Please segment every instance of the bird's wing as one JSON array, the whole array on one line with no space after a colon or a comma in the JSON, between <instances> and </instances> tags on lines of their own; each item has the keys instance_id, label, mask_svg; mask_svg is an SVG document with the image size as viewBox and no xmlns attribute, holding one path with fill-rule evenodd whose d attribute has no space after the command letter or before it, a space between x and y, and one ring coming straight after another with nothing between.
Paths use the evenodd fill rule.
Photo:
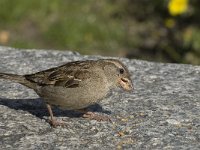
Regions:
<instances>
[{"instance_id":1,"label":"bird's wing","mask_svg":"<svg viewBox=\"0 0 200 150\"><path fill-rule=\"evenodd\" d=\"M90 78L92 73L89 68L91 67L83 64L79 64L83 62L71 62L73 63L68 63L62 66L57 67L53 68L43 71L35 73L36 74L25 75L25 78L31 82L33 82L39 85L43 86L47 85L62 86L67 88L71 88L78 87L82 81L87 79ZM80 65L77 65L78 64Z\"/></svg>"}]
</instances>

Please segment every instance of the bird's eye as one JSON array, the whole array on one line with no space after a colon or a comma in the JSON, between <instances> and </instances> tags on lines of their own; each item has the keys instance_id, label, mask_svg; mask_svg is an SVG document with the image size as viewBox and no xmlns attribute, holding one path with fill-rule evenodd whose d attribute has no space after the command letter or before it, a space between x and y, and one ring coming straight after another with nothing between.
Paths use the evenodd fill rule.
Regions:
<instances>
[{"instance_id":1,"label":"bird's eye","mask_svg":"<svg viewBox=\"0 0 200 150\"><path fill-rule=\"evenodd\" d=\"M124 69L122 68L119 69L120 74L123 74L124 73Z\"/></svg>"}]
</instances>

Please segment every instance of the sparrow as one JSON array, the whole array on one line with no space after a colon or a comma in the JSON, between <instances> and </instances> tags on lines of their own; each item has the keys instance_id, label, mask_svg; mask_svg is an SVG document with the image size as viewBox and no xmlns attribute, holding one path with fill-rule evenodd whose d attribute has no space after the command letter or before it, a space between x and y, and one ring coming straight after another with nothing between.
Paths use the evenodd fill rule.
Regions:
<instances>
[{"instance_id":1,"label":"sparrow","mask_svg":"<svg viewBox=\"0 0 200 150\"><path fill-rule=\"evenodd\" d=\"M119 87L126 91L133 91L133 86L128 69L122 62L116 59L100 59L98 60L90 60L69 62L63 65L35 73L32 74L20 75L5 73L0 73L0 79L7 79L12 81L23 85L34 90L45 102L50 116L49 123L54 127L61 125L62 123L58 121L54 118L51 106L55 105L63 109L72 110L76 110L84 113L83 117L90 119L101 120L108 120L102 116L98 115L93 112L90 112L86 110L87 107L95 103L97 103L109 94L112 89Z\"/></svg>"}]
</instances>

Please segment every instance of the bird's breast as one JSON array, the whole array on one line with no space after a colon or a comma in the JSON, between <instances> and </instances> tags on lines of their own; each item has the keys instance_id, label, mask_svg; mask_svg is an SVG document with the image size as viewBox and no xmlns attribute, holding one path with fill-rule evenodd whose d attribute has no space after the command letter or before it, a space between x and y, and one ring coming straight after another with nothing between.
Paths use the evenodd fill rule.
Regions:
<instances>
[{"instance_id":1,"label":"bird's breast","mask_svg":"<svg viewBox=\"0 0 200 150\"><path fill-rule=\"evenodd\" d=\"M89 84L91 85L87 85L74 88L67 88L60 86L49 86L39 87L37 91L38 95L42 97L47 103L54 105L56 105L69 110L72 109L81 109L86 107L97 102L102 99L108 94L109 90L109 88L105 85L106 86L95 84Z\"/></svg>"}]
</instances>

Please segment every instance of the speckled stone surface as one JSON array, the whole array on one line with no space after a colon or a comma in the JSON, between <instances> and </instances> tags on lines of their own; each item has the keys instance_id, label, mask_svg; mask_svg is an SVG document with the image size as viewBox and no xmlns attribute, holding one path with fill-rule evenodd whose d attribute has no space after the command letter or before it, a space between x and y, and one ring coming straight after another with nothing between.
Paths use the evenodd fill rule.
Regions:
<instances>
[{"instance_id":1,"label":"speckled stone surface","mask_svg":"<svg viewBox=\"0 0 200 150\"><path fill-rule=\"evenodd\" d=\"M119 90L113 91L111 96L105 99L98 105L93 106L89 109L111 116L113 123L92 121L80 118L78 114L72 111L62 110L58 108L54 108L55 115L57 119L63 119L66 123L66 127L51 128L47 122L48 114L45 106L42 100L31 90L21 85L0 79L0 149L160 149L178 149L187 149L196 150L200 149L200 66L156 63L137 60L121 59L128 67L131 73L135 89L133 93L125 93ZM82 56L77 53L66 51L34 50L22 50L5 47L0 47L0 72L15 73L22 74L31 73L59 65L70 61L88 59L96 59L101 56Z\"/></svg>"}]
</instances>

